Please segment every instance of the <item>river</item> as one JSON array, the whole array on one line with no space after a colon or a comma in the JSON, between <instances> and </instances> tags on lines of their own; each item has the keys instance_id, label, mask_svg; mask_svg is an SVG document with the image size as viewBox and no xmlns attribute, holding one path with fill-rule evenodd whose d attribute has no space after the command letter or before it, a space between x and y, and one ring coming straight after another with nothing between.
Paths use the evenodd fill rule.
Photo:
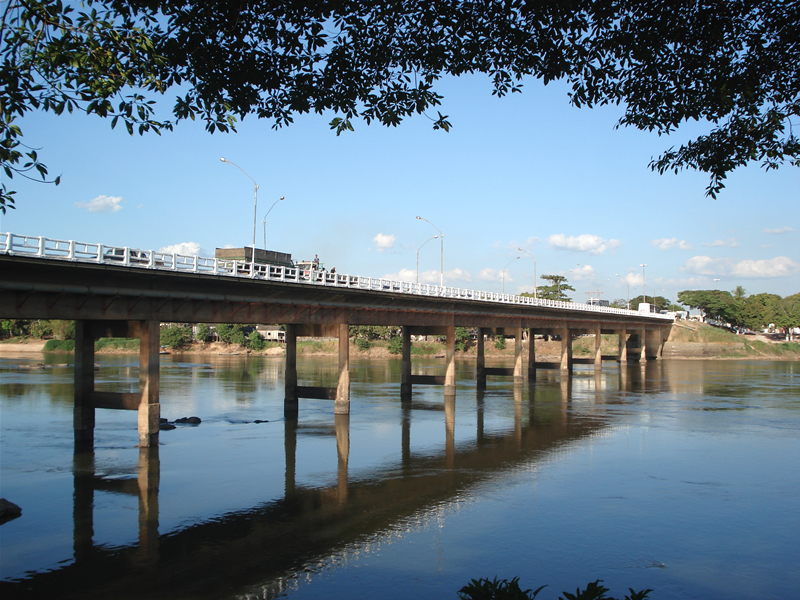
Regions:
<instances>
[{"instance_id":1,"label":"river","mask_svg":"<svg viewBox=\"0 0 800 600\"><path fill-rule=\"evenodd\" d=\"M158 449L137 449L136 412L97 410L94 453L72 453L72 369L63 358L21 356L0 358L0 495L22 507L22 516L0 526L0 592L4 598L117 598L256 599L457 598L457 591L474 577L520 578L524 589L548 585L538 598L548 600L599 578L620 599L632 589L652 588L653 600L795 598L800 585L800 370L798 362L658 361L621 367L607 362L601 374L579 365L570 381L554 371L539 371L537 383L516 387L503 377L490 377L486 390L476 390L474 361L458 361L456 400L446 401L439 386L415 386L411 402L400 401L400 360L352 360L350 416L334 416L332 401L301 399L298 421L283 420L283 359L236 356L162 357L161 382L162 417L199 416L203 422L162 432ZM134 391L138 381L137 356L98 356L97 390ZM336 385L336 358L298 358L299 385ZM414 374L439 374L443 360L414 358Z\"/></svg>"}]
</instances>

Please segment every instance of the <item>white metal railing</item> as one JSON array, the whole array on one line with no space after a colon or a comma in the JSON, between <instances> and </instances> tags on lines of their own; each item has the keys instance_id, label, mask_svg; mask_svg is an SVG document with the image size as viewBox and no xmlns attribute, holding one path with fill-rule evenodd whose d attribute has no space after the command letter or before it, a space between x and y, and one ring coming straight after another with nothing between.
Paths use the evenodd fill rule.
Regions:
<instances>
[{"instance_id":1,"label":"white metal railing","mask_svg":"<svg viewBox=\"0 0 800 600\"><path fill-rule=\"evenodd\" d=\"M91 244L0 232L0 253L77 262L87 262L139 268L209 274L270 281L275 281L403 294L449 298L507 304L526 305L593 313L606 313L646 317L661 320L674 320L671 316L652 313L643 313L623 309L542 299L492 292L411 283L378 278L366 277L272 265L159 252L98 244Z\"/></svg>"}]
</instances>

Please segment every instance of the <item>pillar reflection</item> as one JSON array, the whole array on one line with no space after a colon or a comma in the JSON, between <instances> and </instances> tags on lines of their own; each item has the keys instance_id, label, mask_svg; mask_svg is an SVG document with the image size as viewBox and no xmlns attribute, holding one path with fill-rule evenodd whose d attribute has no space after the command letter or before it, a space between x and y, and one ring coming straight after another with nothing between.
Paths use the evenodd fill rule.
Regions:
<instances>
[{"instance_id":1,"label":"pillar reflection","mask_svg":"<svg viewBox=\"0 0 800 600\"><path fill-rule=\"evenodd\" d=\"M140 446L136 478L110 479L96 475L97 464L94 451L76 451L73 457L73 554L76 563L91 562L96 552L94 544L94 520L95 492L101 492L122 494L138 497L138 542L133 562L143 565L155 565L159 560L159 505L160 463L158 446Z\"/></svg>"},{"instance_id":2,"label":"pillar reflection","mask_svg":"<svg viewBox=\"0 0 800 600\"><path fill-rule=\"evenodd\" d=\"M455 395L444 395L445 426L446 428L446 463L448 468L453 469L455 460Z\"/></svg>"},{"instance_id":3,"label":"pillar reflection","mask_svg":"<svg viewBox=\"0 0 800 600\"><path fill-rule=\"evenodd\" d=\"M342 503L347 500L348 490L348 467L350 446L349 431L349 425L350 419L349 414L336 414L334 418L335 422L335 430L337 445L338 468L337 469L337 489L339 502Z\"/></svg>"}]
</instances>

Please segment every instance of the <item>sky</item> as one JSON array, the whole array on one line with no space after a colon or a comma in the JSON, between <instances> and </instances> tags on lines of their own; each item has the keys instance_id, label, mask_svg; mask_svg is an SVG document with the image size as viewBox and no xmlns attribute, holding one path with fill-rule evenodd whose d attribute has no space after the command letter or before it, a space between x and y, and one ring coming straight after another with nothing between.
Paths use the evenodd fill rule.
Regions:
<instances>
[{"instance_id":1,"label":"sky","mask_svg":"<svg viewBox=\"0 0 800 600\"><path fill-rule=\"evenodd\" d=\"M65 240L213 256L215 249L253 244L254 180L259 184L255 243L264 248L264 218L266 214L266 247L305 261L318 254L325 267L343 273L408 281L418 281L438 284L443 274L446 286L510 293L532 291L536 275L560 274L577 290L570 293L574 301L585 302L591 294L607 300L639 296L643 289L674 300L680 290L745 288L748 294L767 292L786 296L800 292L800 169L789 166L768 173L756 163L732 173L717 200L705 196L708 176L692 171L660 175L647 168L652 157L708 130L700 124L689 124L668 137L616 126L621 107L575 108L568 104L566 85L527 81L521 94L495 98L487 77L471 76L442 81L437 90L446 97L439 109L453 125L451 132L435 131L426 115L407 119L394 129L356 121L355 130L338 136L327 126L334 114L298 116L290 127L274 130L271 122L249 117L237 124L238 133L209 135L200 122L180 122L172 132L130 137L123 126L111 131L109 120L81 115L30 114L20 122L27 144L36 148L53 176L62 175L59 187L17 179L6 183L17 190L15 209L0 217L0 231ZM168 118L174 93L159 100L158 116ZM222 156L240 167L220 162Z\"/></svg>"}]
</instances>

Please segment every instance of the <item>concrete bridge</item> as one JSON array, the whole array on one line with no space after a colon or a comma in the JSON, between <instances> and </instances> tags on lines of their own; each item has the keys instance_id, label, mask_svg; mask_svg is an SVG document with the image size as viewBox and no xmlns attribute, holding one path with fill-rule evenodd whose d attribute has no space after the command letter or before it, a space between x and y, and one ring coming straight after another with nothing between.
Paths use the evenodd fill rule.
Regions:
<instances>
[{"instance_id":1,"label":"concrete bridge","mask_svg":"<svg viewBox=\"0 0 800 600\"><path fill-rule=\"evenodd\" d=\"M286 327L285 414L289 419L298 416L298 398L329 398L335 402L335 414L349 414L349 325L386 325L402 327L401 397L410 398L413 384L443 384L445 397L455 395L455 327L477 328L477 385L485 385L487 376L508 376L518 383L536 378L536 368L557 368L568 378L574 364L588 361L599 371L604 359L622 362L659 358L673 319L662 315L487 292L322 272L304 272L295 268L162 253L144 250L0 233L0 318L76 320L74 427L76 446L92 446L96 408L137 410L140 445L157 446L159 427L159 374L160 324L164 322L257 324L276 323ZM140 385L137 393L114 393L94 391L94 341L102 337L127 337L140 339ZM296 340L303 336L330 336L339 338L339 374L336 388L297 386ZM411 335L438 335L446 338L445 368L442 376L411 375ZM484 339L486 335L501 334L515 338L515 363L513 369L485 368ZM538 334L561 336L561 354L559 363L536 362L534 336ZM595 335L594 358L581 360L572 357L572 338L584 334ZM619 336L618 354L604 357L600 350L601 333ZM523 331L529 331L527 364L524 368Z\"/></svg>"}]
</instances>

